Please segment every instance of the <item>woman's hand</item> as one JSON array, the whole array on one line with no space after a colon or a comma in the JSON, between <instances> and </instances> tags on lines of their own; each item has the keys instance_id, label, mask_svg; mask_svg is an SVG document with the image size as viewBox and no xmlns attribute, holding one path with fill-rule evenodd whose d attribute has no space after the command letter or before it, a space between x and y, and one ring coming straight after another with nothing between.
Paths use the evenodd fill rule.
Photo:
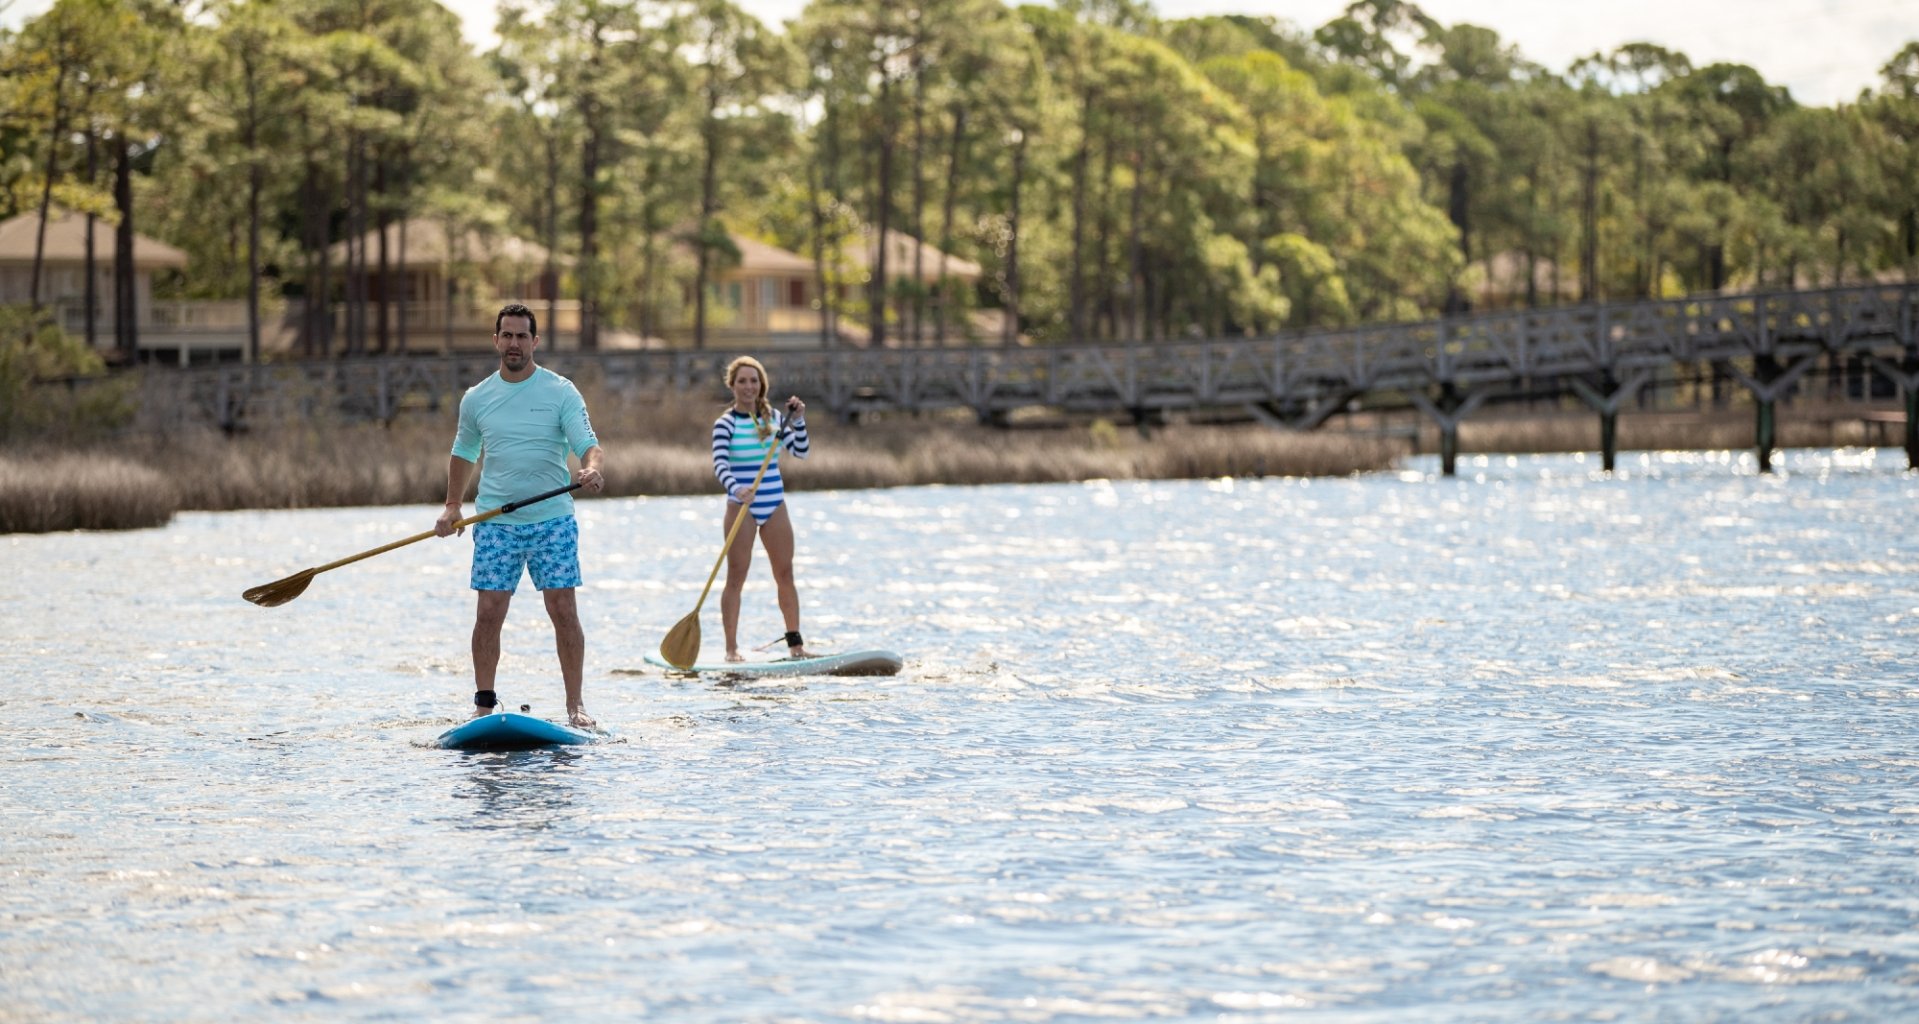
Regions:
<instances>
[{"instance_id":1,"label":"woman's hand","mask_svg":"<svg viewBox=\"0 0 1919 1024\"><path fill-rule=\"evenodd\" d=\"M805 403L796 395L788 398L785 404L786 417L789 422L803 422L804 417Z\"/></svg>"}]
</instances>

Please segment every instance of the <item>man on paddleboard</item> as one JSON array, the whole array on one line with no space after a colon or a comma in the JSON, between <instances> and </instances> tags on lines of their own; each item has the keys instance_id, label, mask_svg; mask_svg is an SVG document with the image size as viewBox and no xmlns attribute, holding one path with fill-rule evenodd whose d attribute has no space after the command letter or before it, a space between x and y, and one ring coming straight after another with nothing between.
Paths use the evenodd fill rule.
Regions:
<instances>
[{"instance_id":1,"label":"man on paddleboard","mask_svg":"<svg viewBox=\"0 0 1919 1024\"><path fill-rule=\"evenodd\" d=\"M457 430L448 464L446 504L433 529L441 537L457 533L462 501L475 465L484 456L476 502L481 510L499 508L521 497L564 486L570 479L594 494L602 490L602 450L590 424L584 400L569 380L533 362L539 339L534 312L517 302L498 311L493 342L500 359L499 370L468 390L460 402ZM471 642L475 684L475 716L491 713L498 703L494 688L503 622L521 577L529 573L553 623L570 724L586 729L596 724L582 706L584 636L574 590L581 583L572 495L563 493L475 525L471 585L478 595L476 621ZM578 457L579 469L569 475L568 453Z\"/></svg>"}]
</instances>

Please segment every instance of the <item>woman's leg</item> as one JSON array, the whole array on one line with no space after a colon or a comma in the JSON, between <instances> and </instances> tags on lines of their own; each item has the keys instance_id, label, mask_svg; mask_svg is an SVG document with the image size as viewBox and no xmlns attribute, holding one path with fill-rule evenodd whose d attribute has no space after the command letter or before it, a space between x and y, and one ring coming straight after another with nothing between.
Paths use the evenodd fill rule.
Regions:
<instances>
[{"instance_id":1,"label":"woman's leg","mask_svg":"<svg viewBox=\"0 0 1919 1024\"><path fill-rule=\"evenodd\" d=\"M751 565L756 524L749 521L741 527L726 555L726 579L720 599L725 646L726 661L742 661L737 638L743 587ZM736 517L749 514L745 507L729 501L722 524L723 536L732 529Z\"/></svg>"},{"instance_id":2,"label":"woman's leg","mask_svg":"<svg viewBox=\"0 0 1919 1024\"><path fill-rule=\"evenodd\" d=\"M787 632L798 632L800 628L800 606L792 565L796 545L793 527L786 506L782 503L760 529L761 541L767 552L776 585L778 600ZM811 657L810 653L801 645L791 645L788 654L793 657Z\"/></svg>"}]
</instances>

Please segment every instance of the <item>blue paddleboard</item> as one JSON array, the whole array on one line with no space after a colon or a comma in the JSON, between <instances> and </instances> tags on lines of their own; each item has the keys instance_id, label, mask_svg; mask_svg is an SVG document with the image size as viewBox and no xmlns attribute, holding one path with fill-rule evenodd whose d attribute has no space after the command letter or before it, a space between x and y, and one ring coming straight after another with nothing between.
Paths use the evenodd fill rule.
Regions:
<instances>
[{"instance_id":1,"label":"blue paddleboard","mask_svg":"<svg viewBox=\"0 0 1919 1024\"><path fill-rule=\"evenodd\" d=\"M737 662L698 662L689 668L683 669L673 666L657 651L647 653L643 658L648 664L676 672L723 674L742 676L777 676L810 675L866 676L893 675L899 672L903 664L902 656L890 651L873 649L803 658L783 658L768 660Z\"/></svg>"},{"instance_id":2,"label":"blue paddleboard","mask_svg":"<svg viewBox=\"0 0 1919 1024\"><path fill-rule=\"evenodd\" d=\"M581 745L596 742L598 737L593 733L573 727L518 713L500 713L474 718L441 734L435 744L441 748L468 751L527 750L559 745Z\"/></svg>"}]
</instances>

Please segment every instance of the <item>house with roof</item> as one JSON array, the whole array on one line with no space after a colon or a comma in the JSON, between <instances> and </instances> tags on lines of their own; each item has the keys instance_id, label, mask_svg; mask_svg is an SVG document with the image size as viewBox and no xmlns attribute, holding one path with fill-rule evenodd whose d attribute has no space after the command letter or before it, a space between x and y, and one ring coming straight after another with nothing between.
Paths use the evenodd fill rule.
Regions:
<instances>
[{"instance_id":1,"label":"house with roof","mask_svg":"<svg viewBox=\"0 0 1919 1024\"><path fill-rule=\"evenodd\" d=\"M390 337L405 333L408 351L490 349L496 310L506 302L522 302L536 312L544 345L550 349L577 344L581 310L577 299L557 299L557 282L547 280L548 250L534 241L477 228L455 228L440 218L412 217L370 230L360 237L369 334L376 332L381 302L385 297ZM327 256L334 276L329 303L336 338L344 334L346 281L350 252L347 240L330 245ZM564 254L553 261L562 274L573 264ZM387 258L387 274L381 274L380 254L383 241Z\"/></svg>"},{"instance_id":2,"label":"house with roof","mask_svg":"<svg viewBox=\"0 0 1919 1024\"><path fill-rule=\"evenodd\" d=\"M1002 331L1000 310L973 310L959 298L976 287L984 272L981 264L946 252L905 232L889 229L885 236L886 274L889 282L918 281L926 296L923 315L916 332L912 332L909 324L900 322L901 309L896 298L893 320L889 321L888 338L895 344L930 344L936 340L936 305L943 300L965 313L946 317L946 342L953 343L980 337L998 340ZM870 281L871 274L876 272L880 246L869 237L864 247L847 250L843 255L847 276L857 281ZM864 302L864 285L842 287L840 297ZM867 333L862 329L856 333L862 341Z\"/></svg>"},{"instance_id":3,"label":"house with roof","mask_svg":"<svg viewBox=\"0 0 1919 1024\"><path fill-rule=\"evenodd\" d=\"M185 251L136 232L133 244L133 318L138 340L138 357L144 361L187 364L245 358L247 339L246 315L244 302L153 299L154 277L183 271L189 263ZM37 244L41 253L38 299L70 336L83 338L87 331L86 291L88 219L85 215L57 208L47 221L43 241L40 237L41 218L36 210L0 222L0 304L32 304L33 266ZM113 354L115 309L114 262L116 225L97 217L92 221L94 297L94 333L90 343L104 354Z\"/></svg>"},{"instance_id":4,"label":"house with roof","mask_svg":"<svg viewBox=\"0 0 1919 1024\"><path fill-rule=\"evenodd\" d=\"M818 347L823 316L814 259L734 232L728 236L739 255L738 263L716 268L709 289L707 346ZM984 271L978 263L943 252L902 232L889 230L887 256L889 282L917 279L925 283L930 299L918 334L930 344L935 334L933 306L942 291L935 286L944 279L948 296L974 287ZM878 247L869 242L828 253L836 313L844 314L850 306L864 306L864 290L877 260ZM945 339L956 343L970 337L1000 338L999 310L984 310L948 320ZM671 345L692 343L692 281L689 274L684 281L682 308L672 327L656 331ZM864 326L843 316L835 316L829 329L838 342L865 345L870 334ZM888 333L894 344L902 341L902 328L896 326ZM683 245L678 249L683 263L692 258Z\"/></svg>"},{"instance_id":5,"label":"house with roof","mask_svg":"<svg viewBox=\"0 0 1919 1024\"><path fill-rule=\"evenodd\" d=\"M541 319L541 334L549 349L570 347L578 336L578 299L552 299L546 277L546 249L524 239L472 230L449 232L442 221L413 219L385 229L389 273L383 278L378 269L379 231L368 232L363 240L369 324L376 322L380 295L389 294L389 331L405 322L409 351L477 349L489 345L494 313L504 301L525 301ZM715 262L708 285L706 344L710 347L808 347L820 344L822 313L813 259L736 232L727 236L739 259ZM647 327L647 337L602 326L601 348L684 347L694 342L693 255L685 243L676 243L670 260L660 261L660 284L678 299ZM890 232L889 277L896 281L912 275L917 254L920 276L930 283L939 279L942 267L951 287L970 288L982 273L979 264L943 253L900 232ZM874 249L840 253L838 277L859 280L875 257ZM344 328L343 287L335 283L332 302L336 338ZM349 254L345 242L334 244L328 255L338 282ZM858 343L865 333L842 320L832 326L841 339ZM964 324L949 324L949 337L956 340L968 335ZM842 286L842 301L860 285Z\"/></svg>"},{"instance_id":6,"label":"house with roof","mask_svg":"<svg viewBox=\"0 0 1919 1024\"><path fill-rule=\"evenodd\" d=\"M819 343L821 318L814 263L810 258L741 234L729 233L729 239L739 256L738 262L715 268L709 288L706 337L708 345L802 347ZM662 333L675 343L689 343L693 335L692 278L684 281L681 323Z\"/></svg>"}]
</instances>

